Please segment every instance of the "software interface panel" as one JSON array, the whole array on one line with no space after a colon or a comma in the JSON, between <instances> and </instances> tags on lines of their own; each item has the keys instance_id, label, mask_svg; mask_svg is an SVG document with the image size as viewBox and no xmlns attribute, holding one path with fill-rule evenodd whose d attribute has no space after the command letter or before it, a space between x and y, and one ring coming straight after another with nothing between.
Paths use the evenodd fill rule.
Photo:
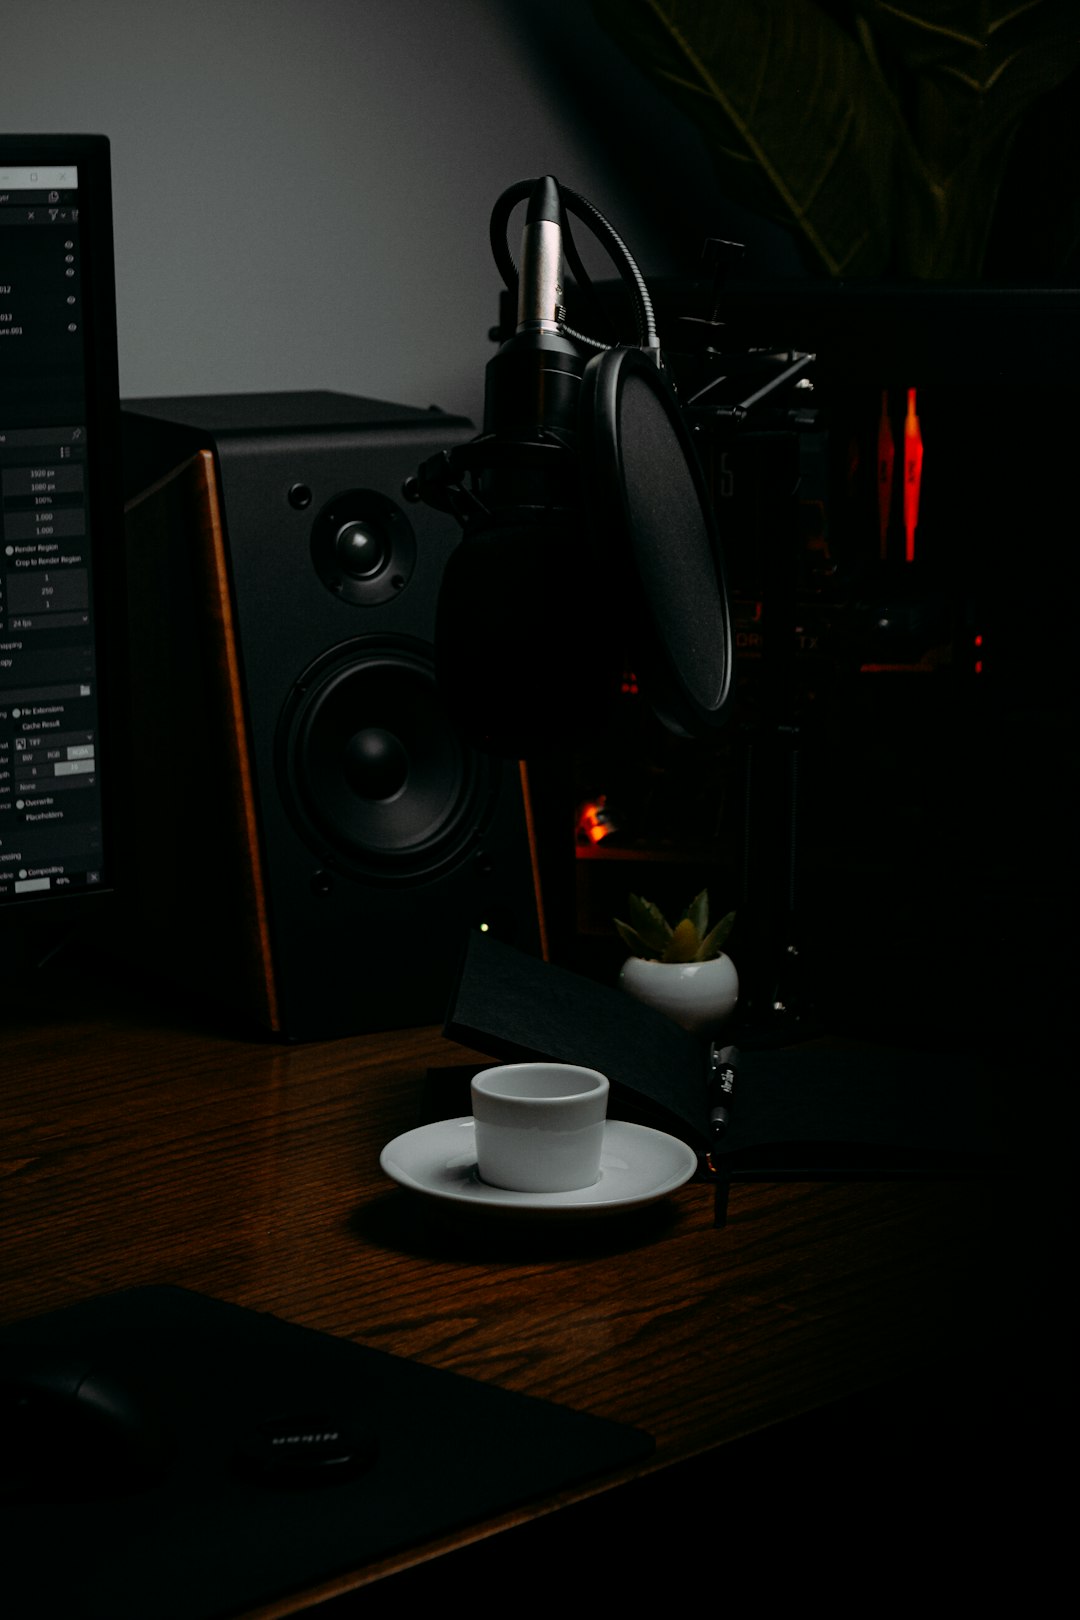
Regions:
<instances>
[{"instance_id":1,"label":"software interface panel","mask_svg":"<svg viewBox=\"0 0 1080 1620\"><path fill-rule=\"evenodd\" d=\"M6 163L0 155L0 902L98 886L105 882L100 769L100 701L96 652L92 536L92 419L88 370L92 362L86 303L84 207L78 162Z\"/></svg>"}]
</instances>

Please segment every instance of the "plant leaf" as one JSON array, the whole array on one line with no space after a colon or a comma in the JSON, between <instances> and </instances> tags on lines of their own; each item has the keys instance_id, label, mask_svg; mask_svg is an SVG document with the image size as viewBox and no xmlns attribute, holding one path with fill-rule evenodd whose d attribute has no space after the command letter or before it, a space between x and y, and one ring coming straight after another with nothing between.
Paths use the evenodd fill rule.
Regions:
<instances>
[{"instance_id":1,"label":"plant leaf","mask_svg":"<svg viewBox=\"0 0 1080 1620\"><path fill-rule=\"evenodd\" d=\"M631 893L629 897L629 908L632 926L648 947L650 954L661 955L672 936L672 929L655 904Z\"/></svg>"},{"instance_id":2,"label":"plant leaf","mask_svg":"<svg viewBox=\"0 0 1080 1620\"><path fill-rule=\"evenodd\" d=\"M688 906L682 916L692 922L700 942L704 938L708 927L708 894L707 889L701 891Z\"/></svg>"},{"instance_id":3,"label":"plant leaf","mask_svg":"<svg viewBox=\"0 0 1080 1620\"><path fill-rule=\"evenodd\" d=\"M1075 0L854 0L845 9L811 0L592 0L601 24L698 126L704 135L726 196L795 229L814 258L832 276L912 275L927 278L977 278L1014 139L1029 110L1065 80L1080 60Z\"/></svg>"},{"instance_id":4,"label":"plant leaf","mask_svg":"<svg viewBox=\"0 0 1080 1620\"><path fill-rule=\"evenodd\" d=\"M719 955L729 935L734 924L736 913L730 910L716 925L701 942L695 960L704 961Z\"/></svg>"},{"instance_id":5,"label":"plant leaf","mask_svg":"<svg viewBox=\"0 0 1080 1620\"><path fill-rule=\"evenodd\" d=\"M670 963L685 963L694 961L700 942L697 932L690 920L684 918L677 925L671 936L661 960Z\"/></svg>"},{"instance_id":6,"label":"plant leaf","mask_svg":"<svg viewBox=\"0 0 1080 1620\"><path fill-rule=\"evenodd\" d=\"M838 21L806 0L593 0L602 25L702 130L725 194L766 216L794 227L815 259L832 275L879 274L888 264L892 249L888 178L902 130L894 108L884 98L861 45Z\"/></svg>"},{"instance_id":7,"label":"plant leaf","mask_svg":"<svg viewBox=\"0 0 1080 1620\"><path fill-rule=\"evenodd\" d=\"M856 31L873 63L883 92L893 100L906 133L893 224L895 241L906 238L909 246L898 257L900 270L924 277L976 277L981 271L998 198L1017 136L1029 113L1061 84L1080 62L1080 35L1073 0L902 0L858 0Z\"/></svg>"},{"instance_id":8,"label":"plant leaf","mask_svg":"<svg viewBox=\"0 0 1080 1620\"><path fill-rule=\"evenodd\" d=\"M651 950L633 928L615 917L614 925L620 936L633 955L649 959L657 954Z\"/></svg>"}]
</instances>

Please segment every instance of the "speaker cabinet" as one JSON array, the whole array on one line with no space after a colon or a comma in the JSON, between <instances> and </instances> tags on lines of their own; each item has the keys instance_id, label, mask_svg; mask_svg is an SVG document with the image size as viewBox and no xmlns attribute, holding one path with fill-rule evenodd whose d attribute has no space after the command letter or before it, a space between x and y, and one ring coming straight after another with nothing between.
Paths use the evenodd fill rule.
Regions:
<instances>
[{"instance_id":1,"label":"speaker cabinet","mask_svg":"<svg viewBox=\"0 0 1080 1620\"><path fill-rule=\"evenodd\" d=\"M123 410L131 684L124 793L132 904L125 931L140 960L263 1028L299 1040L440 1021L468 931L480 925L527 950L541 950L542 928L527 792L521 768L472 751L445 721L434 677L431 641L441 571L460 534L453 520L403 499L403 485L425 458L471 435L473 426L461 418L327 392L133 401Z\"/></svg>"}]
</instances>

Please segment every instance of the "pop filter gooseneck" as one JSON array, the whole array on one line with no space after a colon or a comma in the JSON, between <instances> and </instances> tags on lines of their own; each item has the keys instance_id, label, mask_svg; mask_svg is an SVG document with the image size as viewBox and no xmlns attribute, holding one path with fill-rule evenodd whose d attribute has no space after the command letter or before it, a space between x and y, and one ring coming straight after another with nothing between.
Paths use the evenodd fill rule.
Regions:
<instances>
[{"instance_id":1,"label":"pop filter gooseneck","mask_svg":"<svg viewBox=\"0 0 1080 1620\"><path fill-rule=\"evenodd\" d=\"M730 703L732 654L729 613L719 541L709 493L674 394L664 375L651 303L639 270L618 235L591 203L546 177L513 185L498 201L492 216L492 244L499 270L518 298L517 328L487 367L483 433L423 465L416 479L415 495L457 516L464 533L444 572L435 628L436 673L443 699L454 725L473 746L516 759L547 753L600 729L629 667L664 723L683 736L702 735L723 723ZM564 254L582 290L591 291L570 233L568 213L582 219L605 248L632 292L640 347L608 347L566 325L561 268ZM509 213L528 197L519 274L505 242Z\"/></svg>"}]
</instances>

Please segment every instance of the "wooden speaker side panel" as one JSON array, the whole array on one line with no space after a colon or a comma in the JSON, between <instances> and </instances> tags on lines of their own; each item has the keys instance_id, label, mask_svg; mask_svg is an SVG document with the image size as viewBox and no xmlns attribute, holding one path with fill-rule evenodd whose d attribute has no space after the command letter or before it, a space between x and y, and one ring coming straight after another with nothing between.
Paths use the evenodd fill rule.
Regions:
<instances>
[{"instance_id":1,"label":"wooden speaker side panel","mask_svg":"<svg viewBox=\"0 0 1080 1620\"><path fill-rule=\"evenodd\" d=\"M130 627L128 845L133 851L135 901L127 942L149 972L160 972L199 995L221 1002L269 1032L281 1029L264 878L215 460L210 450L201 450L128 504L125 517Z\"/></svg>"}]
</instances>

